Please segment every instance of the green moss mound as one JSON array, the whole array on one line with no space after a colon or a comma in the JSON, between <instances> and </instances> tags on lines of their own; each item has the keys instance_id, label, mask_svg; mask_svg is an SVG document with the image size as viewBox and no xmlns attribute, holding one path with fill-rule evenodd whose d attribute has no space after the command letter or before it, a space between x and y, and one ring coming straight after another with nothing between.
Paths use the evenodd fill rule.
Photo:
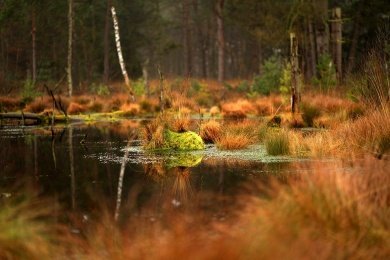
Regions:
<instances>
[{"instance_id":1,"label":"green moss mound","mask_svg":"<svg viewBox=\"0 0 390 260\"><path fill-rule=\"evenodd\" d=\"M167 149L171 149L183 151L188 150L201 150L205 148L205 145L201 137L197 134L195 132L189 131L181 133L177 133L169 130L166 130L164 134L164 148Z\"/></svg>"}]
</instances>

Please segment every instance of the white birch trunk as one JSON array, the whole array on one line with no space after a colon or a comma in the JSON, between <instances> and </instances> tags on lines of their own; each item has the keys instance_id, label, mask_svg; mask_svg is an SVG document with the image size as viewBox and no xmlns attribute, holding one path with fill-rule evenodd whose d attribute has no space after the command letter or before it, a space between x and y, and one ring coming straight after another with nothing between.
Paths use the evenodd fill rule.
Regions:
<instances>
[{"instance_id":1,"label":"white birch trunk","mask_svg":"<svg viewBox=\"0 0 390 260\"><path fill-rule=\"evenodd\" d=\"M111 10L115 35L115 39L118 56L119 61L122 72L125 82L126 86L128 89L133 99L134 99L134 95L130 85L130 81L126 69L123 57L120 40L119 26L118 21L116 14L115 7L113 6L112 5Z\"/></svg>"}]
</instances>

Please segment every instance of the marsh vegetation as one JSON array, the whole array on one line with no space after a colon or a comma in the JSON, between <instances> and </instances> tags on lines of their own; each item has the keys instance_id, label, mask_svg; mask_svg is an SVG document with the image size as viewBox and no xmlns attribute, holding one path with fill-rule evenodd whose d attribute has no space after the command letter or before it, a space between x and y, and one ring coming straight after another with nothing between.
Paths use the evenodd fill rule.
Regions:
<instances>
[{"instance_id":1,"label":"marsh vegetation","mask_svg":"<svg viewBox=\"0 0 390 260\"><path fill-rule=\"evenodd\" d=\"M95 1L91 3L69 0L67 5L53 1L7 1L0 2L0 205L0 259L285 259L317 258L322 259L388 259L390 255L390 89L389 6L386 1L237 1L233 0L197 1ZM63 32L62 20L68 20L67 37Z\"/></svg>"}]
</instances>

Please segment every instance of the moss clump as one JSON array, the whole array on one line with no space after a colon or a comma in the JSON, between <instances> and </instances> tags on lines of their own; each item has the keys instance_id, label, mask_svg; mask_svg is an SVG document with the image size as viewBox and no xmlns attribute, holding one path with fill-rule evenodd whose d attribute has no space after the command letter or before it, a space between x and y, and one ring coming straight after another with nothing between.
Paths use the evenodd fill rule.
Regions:
<instances>
[{"instance_id":1,"label":"moss clump","mask_svg":"<svg viewBox=\"0 0 390 260\"><path fill-rule=\"evenodd\" d=\"M190 131L185 132L181 133L177 133L169 130L166 130L164 134L164 141L163 148L167 149L182 150L201 150L205 148L204 142L200 136L194 132Z\"/></svg>"}]
</instances>

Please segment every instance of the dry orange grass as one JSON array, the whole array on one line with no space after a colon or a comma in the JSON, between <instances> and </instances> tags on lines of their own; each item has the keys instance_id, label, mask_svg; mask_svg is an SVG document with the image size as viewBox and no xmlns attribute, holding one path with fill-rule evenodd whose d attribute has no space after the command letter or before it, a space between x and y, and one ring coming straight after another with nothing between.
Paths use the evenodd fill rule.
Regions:
<instances>
[{"instance_id":1,"label":"dry orange grass","mask_svg":"<svg viewBox=\"0 0 390 260\"><path fill-rule=\"evenodd\" d=\"M364 116L354 121L345 123L335 130L334 137L344 144L343 149L347 151L367 152L379 157L389 153L390 151L390 107L386 107L382 109L371 111Z\"/></svg>"},{"instance_id":2,"label":"dry orange grass","mask_svg":"<svg viewBox=\"0 0 390 260\"><path fill-rule=\"evenodd\" d=\"M223 129L224 129L218 138L215 139L215 142L218 148L222 150L229 150L242 149L246 148L251 144L255 143L258 139L259 127L261 126L258 122L249 120L243 120L243 121L224 124Z\"/></svg>"},{"instance_id":3,"label":"dry orange grass","mask_svg":"<svg viewBox=\"0 0 390 260\"><path fill-rule=\"evenodd\" d=\"M46 109L52 108L52 102L50 98L48 97L41 97L37 98L26 106L25 111L35 113L40 113L44 111Z\"/></svg>"},{"instance_id":4,"label":"dry orange grass","mask_svg":"<svg viewBox=\"0 0 390 260\"><path fill-rule=\"evenodd\" d=\"M168 121L170 122L168 124L171 131L182 133L181 132L189 131L191 128L191 121L189 117L181 116L180 117L176 117Z\"/></svg>"},{"instance_id":5,"label":"dry orange grass","mask_svg":"<svg viewBox=\"0 0 390 260\"><path fill-rule=\"evenodd\" d=\"M71 115L73 115L83 113L87 111L87 107L84 105L74 102L70 102L69 107L68 105L67 113Z\"/></svg>"},{"instance_id":6,"label":"dry orange grass","mask_svg":"<svg viewBox=\"0 0 390 260\"><path fill-rule=\"evenodd\" d=\"M121 105L120 109L124 114L122 115L132 116L136 115L140 113L140 105L136 103L126 103Z\"/></svg>"},{"instance_id":7,"label":"dry orange grass","mask_svg":"<svg viewBox=\"0 0 390 260\"><path fill-rule=\"evenodd\" d=\"M213 117L214 117L220 114L220 110L218 106L214 106L210 108L209 113L210 111L210 116Z\"/></svg>"},{"instance_id":8,"label":"dry orange grass","mask_svg":"<svg viewBox=\"0 0 390 260\"><path fill-rule=\"evenodd\" d=\"M222 128L220 123L214 120L210 120L201 124L200 129L200 135L204 141L204 142L209 143L215 143L221 136L222 132Z\"/></svg>"},{"instance_id":9,"label":"dry orange grass","mask_svg":"<svg viewBox=\"0 0 390 260\"><path fill-rule=\"evenodd\" d=\"M4 111L15 111L19 110L20 106L20 100L16 98L8 97L1 97L0 95L0 109Z\"/></svg>"},{"instance_id":10,"label":"dry orange grass","mask_svg":"<svg viewBox=\"0 0 390 260\"><path fill-rule=\"evenodd\" d=\"M234 102L223 103L221 106L222 112L224 117L229 118L234 118L238 119L241 118L245 118L249 113L253 113L255 112L255 108L253 104L247 100L241 99Z\"/></svg>"},{"instance_id":11,"label":"dry orange grass","mask_svg":"<svg viewBox=\"0 0 390 260\"><path fill-rule=\"evenodd\" d=\"M310 105L315 107L323 112L330 113L334 113L339 112L344 110L349 111L355 110L356 109L360 107L360 106L347 99L338 97L337 96L327 95L317 93L309 94L302 96L302 100Z\"/></svg>"},{"instance_id":12,"label":"dry orange grass","mask_svg":"<svg viewBox=\"0 0 390 260\"><path fill-rule=\"evenodd\" d=\"M198 111L199 109L199 107L194 98L189 98L184 95L181 94L183 93L179 93L175 91L170 94L170 95L172 106L172 108L177 109L179 109L185 107L193 111Z\"/></svg>"},{"instance_id":13,"label":"dry orange grass","mask_svg":"<svg viewBox=\"0 0 390 260\"><path fill-rule=\"evenodd\" d=\"M244 254L249 258L254 257L262 259L282 259L287 257L291 259L312 258L320 259L341 258L370 259L385 259L390 253L390 249L386 245L390 242L388 206L390 202L390 190L388 186L390 175L386 174L388 163L367 160L362 163L356 163L355 167L346 169L344 165L337 163L327 168L316 164L304 169L307 173L290 179L288 187L275 183L268 193L270 199L254 198L253 197L241 219L244 225L237 225L236 231L243 240L239 239Z\"/></svg>"},{"instance_id":14,"label":"dry orange grass","mask_svg":"<svg viewBox=\"0 0 390 260\"><path fill-rule=\"evenodd\" d=\"M160 116L151 121L142 128L141 133L143 145L146 149L157 149L162 147L164 143L164 129L166 120L164 115L160 115Z\"/></svg>"},{"instance_id":15,"label":"dry orange grass","mask_svg":"<svg viewBox=\"0 0 390 260\"><path fill-rule=\"evenodd\" d=\"M244 149L248 147L252 142L251 137L247 135L244 133L226 133L216 140L216 144L218 148L218 149L225 150L233 150Z\"/></svg>"}]
</instances>

